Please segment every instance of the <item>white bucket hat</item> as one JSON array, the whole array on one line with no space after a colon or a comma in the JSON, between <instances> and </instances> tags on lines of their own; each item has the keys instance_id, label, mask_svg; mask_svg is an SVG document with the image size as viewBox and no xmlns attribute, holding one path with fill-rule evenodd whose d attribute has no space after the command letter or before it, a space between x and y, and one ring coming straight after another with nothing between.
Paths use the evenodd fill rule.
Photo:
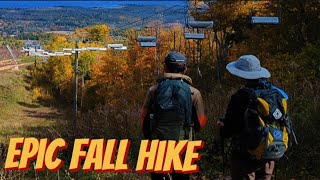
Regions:
<instances>
[{"instance_id":1,"label":"white bucket hat","mask_svg":"<svg viewBox=\"0 0 320 180\"><path fill-rule=\"evenodd\" d=\"M226 66L226 69L232 74L239 77L246 79L255 79L266 78L270 78L271 76L270 72L265 68L261 67L259 59L256 56L252 55L243 55L235 61L230 63Z\"/></svg>"}]
</instances>

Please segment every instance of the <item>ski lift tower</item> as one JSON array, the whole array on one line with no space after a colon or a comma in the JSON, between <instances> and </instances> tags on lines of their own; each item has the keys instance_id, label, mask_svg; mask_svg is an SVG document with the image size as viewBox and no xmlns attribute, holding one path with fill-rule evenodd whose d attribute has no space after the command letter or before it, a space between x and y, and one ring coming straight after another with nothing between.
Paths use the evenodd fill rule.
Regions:
<instances>
[{"instance_id":1,"label":"ski lift tower","mask_svg":"<svg viewBox=\"0 0 320 180\"><path fill-rule=\"evenodd\" d=\"M19 70L16 58L12 50L9 45L6 45L6 47L8 50L15 64L14 69L15 70Z\"/></svg>"},{"instance_id":2,"label":"ski lift tower","mask_svg":"<svg viewBox=\"0 0 320 180\"><path fill-rule=\"evenodd\" d=\"M32 42L34 43L30 45L29 49L33 47L34 49L34 51L29 51L29 55L33 55L35 57L34 62L35 67L37 63L37 56L39 56L42 52L43 54L42 46L38 43Z\"/></svg>"},{"instance_id":3,"label":"ski lift tower","mask_svg":"<svg viewBox=\"0 0 320 180\"><path fill-rule=\"evenodd\" d=\"M71 51L71 53L61 52L55 52L55 55L58 56L68 56L72 54L73 53L75 53L75 58L74 71L75 75L74 80L74 98L73 107L74 111L73 126L73 130L76 130L77 128L77 121L78 103L78 76L79 72L78 67L78 56L80 52L85 51L105 51L108 49L104 47L95 47L79 48L79 41L83 41L83 38L69 38L68 41L75 41L75 48L63 48L64 51Z\"/></svg>"},{"instance_id":4,"label":"ski lift tower","mask_svg":"<svg viewBox=\"0 0 320 180\"><path fill-rule=\"evenodd\" d=\"M205 39L205 34L202 32L201 34L200 31L202 29L208 29L213 27L213 21L188 21L186 25L188 28L192 29L192 32L190 33L184 33L184 35L185 39L190 40L190 39L197 40L197 56L198 60L197 75L200 75L198 76L202 77L200 70L201 52L201 40ZM194 30L196 30L196 33L194 33Z\"/></svg>"}]
</instances>

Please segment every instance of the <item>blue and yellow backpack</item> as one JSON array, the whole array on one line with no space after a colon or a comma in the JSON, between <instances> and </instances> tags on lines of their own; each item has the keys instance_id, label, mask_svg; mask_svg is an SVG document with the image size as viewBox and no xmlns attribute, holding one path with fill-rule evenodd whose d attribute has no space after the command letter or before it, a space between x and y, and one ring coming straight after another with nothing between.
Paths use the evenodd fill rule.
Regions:
<instances>
[{"instance_id":1,"label":"blue and yellow backpack","mask_svg":"<svg viewBox=\"0 0 320 180\"><path fill-rule=\"evenodd\" d=\"M287 101L288 97L282 90L274 86L269 82L265 81L261 81L258 89L247 88L249 95L249 103L244 114L244 130L240 138L242 147L248 151L255 159L277 160L284 156L285 153L291 144L291 140L296 140L288 113Z\"/></svg>"}]
</instances>

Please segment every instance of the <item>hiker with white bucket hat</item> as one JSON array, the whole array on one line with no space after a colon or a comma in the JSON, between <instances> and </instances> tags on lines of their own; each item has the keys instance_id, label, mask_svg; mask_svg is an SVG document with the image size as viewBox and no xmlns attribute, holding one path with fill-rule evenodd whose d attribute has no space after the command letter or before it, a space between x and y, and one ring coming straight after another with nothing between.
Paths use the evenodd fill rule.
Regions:
<instances>
[{"instance_id":1,"label":"hiker with white bucket hat","mask_svg":"<svg viewBox=\"0 0 320 180\"><path fill-rule=\"evenodd\" d=\"M236 60L228 64L226 68L230 73L245 80L245 86L232 95L227 108L225 116L218 121L217 125L223 130L221 134L222 138L232 138L231 153L231 173L232 179L271 179L276 161L282 157L289 146L292 133L291 122L288 118L287 111L287 101L288 97L286 93L269 82L266 79L271 77L270 72L265 68L261 66L260 61L255 55L243 55Z\"/></svg>"},{"instance_id":2,"label":"hiker with white bucket hat","mask_svg":"<svg viewBox=\"0 0 320 180\"><path fill-rule=\"evenodd\" d=\"M229 63L226 68L232 74L245 79L255 79L266 78L270 78L271 76L270 72L265 68L261 67L259 59L256 57L252 55L245 55L243 56L242 56L236 61Z\"/></svg>"}]
</instances>

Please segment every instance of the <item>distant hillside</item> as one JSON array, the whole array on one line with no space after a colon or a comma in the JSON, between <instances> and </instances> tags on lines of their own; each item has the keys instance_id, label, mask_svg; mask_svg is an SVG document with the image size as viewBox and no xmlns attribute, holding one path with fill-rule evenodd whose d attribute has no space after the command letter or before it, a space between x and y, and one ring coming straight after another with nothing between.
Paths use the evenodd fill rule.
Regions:
<instances>
[{"instance_id":1,"label":"distant hillside","mask_svg":"<svg viewBox=\"0 0 320 180\"><path fill-rule=\"evenodd\" d=\"M136 0L111 0L114 1L138 1ZM189 1L187 0L169 0L172 1ZM62 0L45 0L48 1L64 1ZM14 0L17 1L27 1L25 0ZM31 0L34 1L44 1L42 0ZM93 1L91 0L80 0L83 1ZM98 0L101 1L111 1L109 0ZM147 0L150 1L160 1L158 0ZM67 0L70 1L79 1L77 0Z\"/></svg>"},{"instance_id":2,"label":"distant hillside","mask_svg":"<svg viewBox=\"0 0 320 180\"><path fill-rule=\"evenodd\" d=\"M79 28L97 24L107 24L113 27L124 29L128 28L145 26L150 22L162 18L164 23L175 23L173 22L183 23L185 10L183 6L150 5L126 5L119 8L91 8L71 7L37 8L30 9L28 8L0 8L0 34L15 35L27 32L63 31L72 31L76 28Z\"/></svg>"}]
</instances>

